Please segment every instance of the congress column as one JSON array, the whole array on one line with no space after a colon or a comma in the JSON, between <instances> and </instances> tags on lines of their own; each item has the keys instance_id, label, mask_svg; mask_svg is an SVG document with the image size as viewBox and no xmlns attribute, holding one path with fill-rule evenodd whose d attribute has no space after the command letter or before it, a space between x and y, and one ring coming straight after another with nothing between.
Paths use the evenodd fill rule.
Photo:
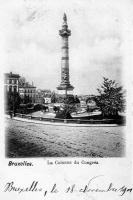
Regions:
<instances>
[{"instance_id":1,"label":"congress column","mask_svg":"<svg viewBox=\"0 0 133 200\"><path fill-rule=\"evenodd\" d=\"M71 32L68 28L67 22L67 18L66 14L64 14L63 19L62 29L59 31L59 35L61 36L62 41L62 45L61 50L62 48L61 66L61 82L59 86L57 88L62 94L66 93L70 94L68 93L74 89L74 87L70 84L69 75L69 51L68 38L71 34Z\"/></svg>"}]
</instances>

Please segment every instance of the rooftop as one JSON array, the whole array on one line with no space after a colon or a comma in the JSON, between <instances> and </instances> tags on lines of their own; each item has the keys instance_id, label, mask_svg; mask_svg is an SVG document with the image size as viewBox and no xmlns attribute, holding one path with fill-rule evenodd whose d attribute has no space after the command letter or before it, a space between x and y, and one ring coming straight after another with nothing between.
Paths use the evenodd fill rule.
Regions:
<instances>
[{"instance_id":1,"label":"rooftop","mask_svg":"<svg viewBox=\"0 0 133 200\"><path fill-rule=\"evenodd\" d=\"M30 84L29 82L26 82L26 79L23 77L22 76L19 80L19 88L37 88L32 84L34 83Z\"/></svg>"},{"instance_id":2,"label":"rooftop","mask_svg":"<svg viewBox=\"0 0 133 200\"><path fill-rule=\"evenodd\" d=\"M15 74L11 72L9 73L4 73L4 76L7 78L19 78L21 76L19 74Z\"/></svg>"}]
</instances>

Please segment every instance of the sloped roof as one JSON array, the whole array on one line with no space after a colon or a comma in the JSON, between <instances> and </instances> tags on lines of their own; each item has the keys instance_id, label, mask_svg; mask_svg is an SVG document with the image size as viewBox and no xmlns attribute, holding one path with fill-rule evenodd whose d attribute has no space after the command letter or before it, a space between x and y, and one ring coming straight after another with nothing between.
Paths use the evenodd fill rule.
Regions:
<instances>
[{"instance_id":1,"label":"sloped roof","mask_svg":"<svg viewBox=\"0 0 133 200\"><path fill-rule=\"evenodd\" d=\"M18 74L13 74L11 71L10 73L6 73L3 75L7 78L20 78L20 75Z\"/></svg>"},{"instance_id":2,"label":"sloped roof","mask_svg":"<svg viewBox=\"0 0 133 200\"><path fill-rule=\"evenodd\" d=\"M27 82L23 82L19 81L19 88L36 88L36 87L32 85Z\"/></svg>"},{"instance_id":3,"label":"sloped roof","mask_svg":"<svg viewBox=\"0 0 133 200\"><path fill-rule=\"evenodd\" d=\"M19 88L37 88L31 84L29 82L28 83L24 77L20 77L19 82Z\"/></svg>"}]
</instances>

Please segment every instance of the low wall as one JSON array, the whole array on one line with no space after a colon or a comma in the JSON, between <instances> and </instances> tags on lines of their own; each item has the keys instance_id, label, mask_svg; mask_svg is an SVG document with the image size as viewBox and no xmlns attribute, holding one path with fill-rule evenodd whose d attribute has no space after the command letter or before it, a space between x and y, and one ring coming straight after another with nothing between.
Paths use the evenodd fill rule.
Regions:
<instances>
[{"instance_id":1,"label":"low wall","mask_svg":"<svg viewBox=\"0 0 133 200\"><path fill-rule=\"evenodd\" d=\"M28 115L17 113L16 112L15 117L25 118L26 119L35 120L48 122L52 122L55 123L53 122L57 123L55 122L66 123L81 124L116 124L116 120L112 119L95 120L90 119L92 120L73 119L67 119L51 118L36 117L34 116Z\"/></svg>"}]
</instances>

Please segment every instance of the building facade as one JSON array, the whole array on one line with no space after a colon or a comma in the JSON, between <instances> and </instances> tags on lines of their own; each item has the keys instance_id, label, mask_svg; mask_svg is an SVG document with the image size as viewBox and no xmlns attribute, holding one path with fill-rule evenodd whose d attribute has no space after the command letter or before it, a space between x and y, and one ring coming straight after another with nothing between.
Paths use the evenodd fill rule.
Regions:
<instances>
[{"instance_id":1,"label":"building facade","mask_svg":"<svg viewBox=\"0 0 133 200\"><path fill-rule=\"evenodd\" d=\"M36 95L36 87L34 85L27 82L26 82L24 78L20 78L19 81L19 94L21 98L22 103L35 103Z\"/></svg>"},{"instance_id":2,"label":"building facade","mask_svg":"<svg viewBox=\"0 0 133 200\"><path fill-rule=\"evenodd\" d=\"M52 93L51 90L44 90L38 89L36 92L36 96L35 103L44 104L50 104L51 102L51 97Z\"/></svg>"},{"instance_id":3,"label":"building facade","mask_svg":"<svg viewBox=\"0 0 133 200\"><path fill-rule=\"evenodd\" d=\"M4 76L4 88L5 102L4 100L5 104L5 111L7 111L12 110L15 114L16 109L18 109L20 103L19 88L19 80L20 76L17 74L15 74L11 72L9 73L5 73Z\"/></svg>"},{"instance_id":4,"label":"building facade","mask_svg":"<svg viewBox=\"0 0 133 200\"><path fill-rule=\"evenodd\" d=\"M40 104L44 104L44 99L42 95L42 93L40 89L39 89L37 90L36 90L35 103Z\"/></svg>"},{"instance_id":5,"label":"building facade","mask_svg":"<svg viewBox=\"0 0 133 200\"><path fill-rule=\"evenodd\" d=\"M7 92L15 92L15 93L19 92L19 78L20 78L19 74L14 74L11 72L9 73L5 73L4 76L4 91Z\"/></svg>"}]
</instances>

